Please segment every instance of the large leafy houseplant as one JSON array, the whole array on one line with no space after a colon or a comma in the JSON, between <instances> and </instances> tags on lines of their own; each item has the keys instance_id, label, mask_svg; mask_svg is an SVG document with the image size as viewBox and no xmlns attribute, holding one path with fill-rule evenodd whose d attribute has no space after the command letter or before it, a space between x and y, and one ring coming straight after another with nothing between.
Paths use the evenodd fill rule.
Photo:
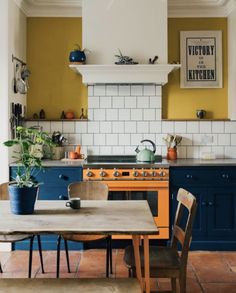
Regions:
<instances>
[{"instance_id":1,"label":"large leafy houseplant","mask_svg":"<svg viewBox=\"0 0 236 293\"><path fill-rule=\"evenodd\" d=\"M17 165L17 170L15 178L13 183L9 185L9 193L11 205L11 209L13 213L18 214L26 214L33 213L34 208L34 204L37 196L38 188L39 183L34 180L33 174L37 169L37 171L42 168L42 149L38 146L46 145L50 146L53 144L51 138L48 134L37 129L21 127L17 127L16 132L16 138L5 142L4 143L5 146L10 147L16 146L14 151L12 157Z\"/></svg>"}]
</instances>

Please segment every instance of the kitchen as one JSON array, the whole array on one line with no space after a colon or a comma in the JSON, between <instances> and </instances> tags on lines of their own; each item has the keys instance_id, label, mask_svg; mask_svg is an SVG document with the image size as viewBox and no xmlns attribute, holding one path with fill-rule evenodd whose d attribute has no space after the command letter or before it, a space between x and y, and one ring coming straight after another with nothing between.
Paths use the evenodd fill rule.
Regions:
<instances>
[{"instance_id":1,"label":"kitchen","mask_svg":"<svg viewBox=\"0 0 236 293\"><path fill-rule=\"evenodd\" d=\"M87 156L119 155L124 156L135 155L135 149L144 138L155 142L157 148L156 155L163 155L163 163L167 163L170 171L170 204L179 187L191 188L191 192L202 202L198 207L202 216L196 219L197 225L193 234L192 249L235 251L235 193L234 180L236 151L235 96L235 38L234 34L235 14L234 1L199 3L183 4L181 0L176 4L172 1L161 1L151 1L148 5L141 1L135 4L131 0L123 6L115 1L105 1L94 9L94 3L87 1L82 5L80 1L71 1L68 7L48 1L8 1L8 19L2 18L1 34L5 40L1 55L2 65L1 96L8 97L1 102L2 109L1 122L1 142L8 140L9 118L12 112L9 108L12 102L21 104L27 107L27 127L39 126L51 134L55 131L61 132L69 141L64 145L66 153L73 151L81 144L81 153ZM181 88L179 62L183 68L180 58L180 44L179 31L222 31L222 74L223 86L216 88ZM31 72L27 96L13 93L12 88L15 66L11 59L12 54L25 61ZM166 162L167 148L163 139L169 134L176 134L183 137L178 149L178 161ZM73 49L76 43L92 52L86 52L87 65L73 65L69 69L69 54ZM1 158L3 167L1 173L1 182L9 181L9 169L8 150L1 144ZM41 189L43 199L49 189L53 198L67 194L65 185L60 192L52 183L49 187L45 182ZM119 53L119 48L124 55L131 56L139 65L113 65L118 60L113 56ZM75 178L73 173L76 162L64 168L61 174ZM211 208L212 198L223 205L223 210L214 208L216 215L212 214ZM62 112L74 112L76 119L60 120ZM32 121L34 114L38 114L43 108L46 119ZM205 119L201 120L195 116L198 109L204 109L206 113ZM223 226L211 219L210 214L218 218L226 218ZM50 161L49 166L53 168L63 167L63 162ZM158 54L158 58L151 71L148 60ZM221 200L218 190L227 190L227 201ZM167 210L172 222L175 205L171 204L172 211ZM79 119L83 108L86 119ZM161 65L171 64L173 71L166 65L161 71ZM209 160L202 160L210 156L217 159ZM231 278L235 281L235 273L231 272ZM85 166L84 172L88 170L92 166ZM44 180L51 177L46 173ZM82 178L81 170L77 178ZM225 179L218 178L225 174ZM223 211L228 210L227 217ZM234 262L231 267L236 267Z\"/></svg>"}]
</instances>

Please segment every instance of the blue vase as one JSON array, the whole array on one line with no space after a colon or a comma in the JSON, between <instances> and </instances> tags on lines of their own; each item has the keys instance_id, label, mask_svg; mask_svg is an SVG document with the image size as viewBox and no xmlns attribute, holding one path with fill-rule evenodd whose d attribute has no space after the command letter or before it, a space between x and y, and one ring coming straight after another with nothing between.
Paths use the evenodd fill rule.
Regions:
<instances>
[{"instance_id":1,"label":"blue vase","mask_svg":"<svg viewBox=\"0 0 236 293\"><path fill-rule=\"evenodd\" d=\"M38 192L38 187L19 187L15 185L10 185L8 186L11 212L14 214L18 215L33 214L34 210L34 207Z\"/></svg>"},{"instance_id":2,"label":"blue vase","mask_svg":"<svg viewBox=\"0 0 236 293\"><path fill-rule=\"evenodd\" d=\"M69 61L72 62L78 62L85 63L86 59L86 56L84 52L85 51L75 50L71 52L70 51Z\"/></svg>"}]
</instances>

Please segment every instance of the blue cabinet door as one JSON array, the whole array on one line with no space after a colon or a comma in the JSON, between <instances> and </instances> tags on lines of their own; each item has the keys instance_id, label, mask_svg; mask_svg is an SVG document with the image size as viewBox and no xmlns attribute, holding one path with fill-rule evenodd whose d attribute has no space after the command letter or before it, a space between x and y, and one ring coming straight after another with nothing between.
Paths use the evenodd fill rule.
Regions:
<instances>
[{"instance_id":1,"label":"blue cabinet door","mask_svg":"<svg viewBox=\"0 0 236 293\"><path fill-rule=\"evenodd\" d=\"M226 187L210 188L208 190L208 235L213 238L217 240L218 239L223 241L229 239L236 239L236 187L224 186Z\"/></svg>"}]
</instances>

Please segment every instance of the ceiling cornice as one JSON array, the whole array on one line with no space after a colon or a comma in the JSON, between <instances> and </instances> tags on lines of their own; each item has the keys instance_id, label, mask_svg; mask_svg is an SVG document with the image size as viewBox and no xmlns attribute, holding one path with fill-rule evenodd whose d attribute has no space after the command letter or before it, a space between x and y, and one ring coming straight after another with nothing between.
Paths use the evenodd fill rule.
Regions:
<instances>
[{"instance_id":1,"label":"ceiling cornice","mask_svg":"<svg viewBox=\"0 0 236 293\"><path fill-rule=\"evenodd\" d=\"M189 17L227 17L232 11L236 6L236 0L168 0L168 16L172 18ZM27 16L32 17L78 17L82 16L82 0L14 0L17 4Z\"/></svg>"}]
</instances>

